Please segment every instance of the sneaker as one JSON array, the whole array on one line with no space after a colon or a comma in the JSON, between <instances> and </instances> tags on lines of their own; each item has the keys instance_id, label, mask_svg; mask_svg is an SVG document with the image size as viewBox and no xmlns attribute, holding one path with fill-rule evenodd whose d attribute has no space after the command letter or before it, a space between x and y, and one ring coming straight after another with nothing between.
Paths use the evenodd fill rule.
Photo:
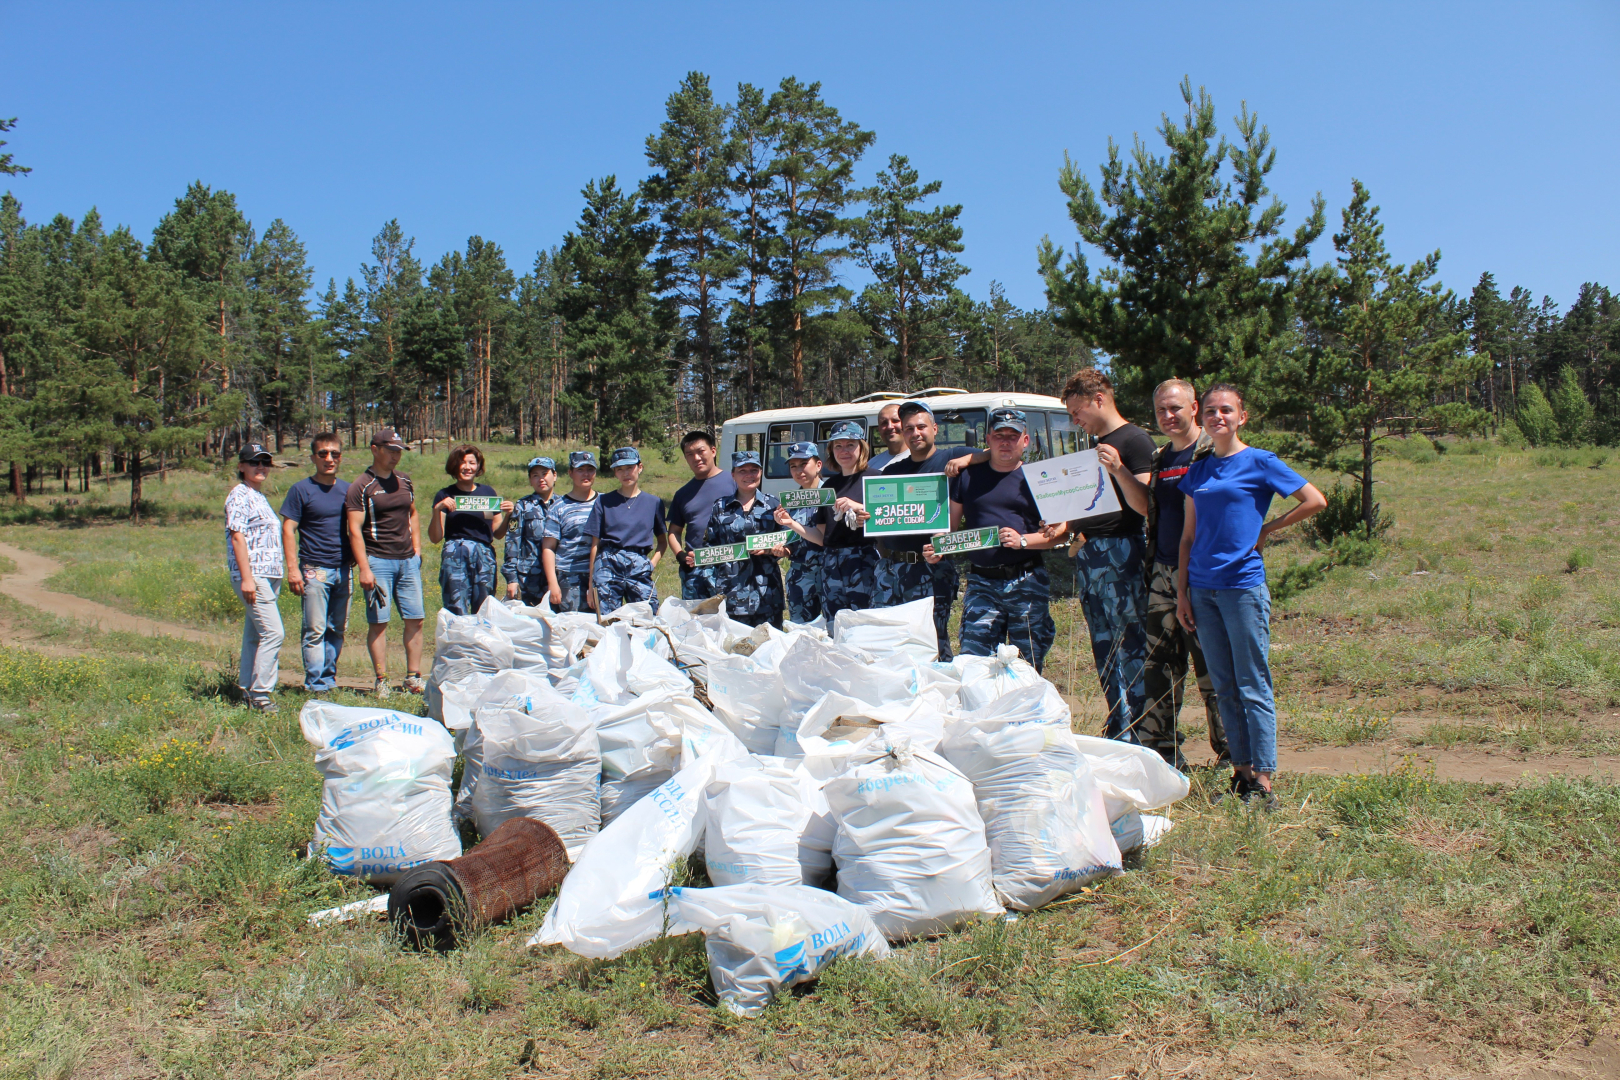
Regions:
<instances>
[{"instance_id":1,"label":"sneaker","mask_svg":"<svg viewBox=\"0 0 1620 1080\"><path fill-rule=\"evenodd\" d=\"M425 686L424 681L419 674L411 673L406 676L403 682L403 688L406 692L414 694L422 694L425 690Z\"/></svg>"},{"instance_id":2,"label":"sneaker","mask_svg":"<svg viewBox=\"0 0 1620 1080\"><path fill-rule=\"evenodd\" d=\"M1247 801L1251 793L1259 789L1250 781L1235 771L1230 775L1228 790L1217 795L1213 802L1218 803L1231 799L1240 799Z\"/></svg>"},{"instance_id":3,"label":"sneaker","mask_svg":"<svg viewBox=\"0 0 1620 1080\"><path fill-rule=\"evenodd\" d=\"M375 679L374 688L374 695L379 699L385 699L389 697L391 693L391 689L388 684L386 676L379 676Z\"/></svg>"},{"instance_id":4,"label":"sneaker","mask_svg":"<svg viewBox=\"0 0 1620 1080\"><path fill-rule=\"evenodd\" d=\"M1274 812L1281 808L1281 800L1274 792L1265 790L1255 785L1250 785L1250 789L1241 796L1248 807L1257 807L1266 812Z\"/></svg>"},{"instance_id":5,"label":"sneaker","mask_svg":"<svg viewBox=\"0 0 1620 1080\"><path fill-rule=\"evenodd\" d=\"M271 698L249 698L245 703L248 710L254 712L273 712L277 711L277 707Z\"/></svg>"}]
</instances>

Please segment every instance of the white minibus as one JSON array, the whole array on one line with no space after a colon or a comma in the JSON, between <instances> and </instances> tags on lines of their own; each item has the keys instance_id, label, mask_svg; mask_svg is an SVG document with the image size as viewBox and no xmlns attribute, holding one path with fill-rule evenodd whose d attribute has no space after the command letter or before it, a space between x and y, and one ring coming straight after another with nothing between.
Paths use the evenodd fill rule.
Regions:
<instances>
[{"instance_id":1,"label":"white minibus","mask_svg":"<svg viewBox=\"0 0 1620 1080\"><path fill-rule=\"evenodd\" d=\"M1092 440L1072 424L1059 398L1035 394L1004 392L970 393L956 388L936 387L909 394L887 391L867 395L848 403L757 411L730 419L722 426L719 464L728 469L732 451L753 450L761 453L765 475L763 489L771 495L794 486L787 467L788 448L797 441L817 441L827 468L833 468L826 438L835 422L854 419L866 431L874 456L887 448L877 438L877 414L888 403L914 399L928 402L938 423L937 447L983 448L989 411L1003 407L1023 409L1029 417L1031 442L1026 460L1040 460L1089 448Z\"/></svg>"}]
</instances>

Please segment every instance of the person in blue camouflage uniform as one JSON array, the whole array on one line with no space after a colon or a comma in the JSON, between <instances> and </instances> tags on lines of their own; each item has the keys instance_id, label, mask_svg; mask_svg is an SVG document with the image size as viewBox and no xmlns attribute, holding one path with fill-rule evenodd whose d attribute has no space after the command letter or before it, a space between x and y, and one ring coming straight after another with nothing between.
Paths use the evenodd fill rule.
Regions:
<instances>
[{"instance_id":1,"label":"person in blue camouflage uniform","mask_svg":"<svg viewBox=\"0 0 1620 1080\"><path fill-rule=\"evenodd\" d=\"M989 460L963 468L951 485L951 530L993 527L998 530L999 547L967 552L968 569L960 632L961 651L967 655L990 656L1002 643L1013 643L1022 657L1040 672L1055 638L1055 625L1049 612L1050 583L1041 552L1063 541L1068 531L1065 525L1044 533L1038 507L1021 471L1023 455L1029 443L1027 414L1021 409L998 409L989 414ZM944 561L929 542L922 551L931 566Z\"/></svg>"},{"instance_id":2,"label":"person in blue camouflage uniform","mask_svg":"<svg viewBox=\"0 0 1620 1080\"><path fill-rule=\"evenodd\" d=\"M544 572L553 611L589 611L589 593L591 537L585 530L597 497L593 490L597 469L597 458L591 451L574 451L569 456L569 473L573 488L569 494L554 499L546 518L542 555Z\"/></svg>"},{"instance_id":3,"label":"person in blue camouflage uniform","mask_svg":"<svg viewBox=\"0 0 1620 1080\"><path fill-rule=\"evenodd\" d=\"M836 500L832 506L823 507L819 523L823 536L822 575L822 610L830 629L837 612L846 608L860 610L874 607L876 565L878 557L875 541L865 536L864 523L871 515L864 507L862 477L876 474L869 469L869 448L861 425L853 421L840 421L829 432L828 445L836 467L823 484L834 489Z\"/></svg>"},{"instance_id":4,"label":"person in blue camouflage uniform","mask_svg":"<svg viewBox=\"0 0 1620 1080\"><path fill-rule=\"evenodd\" d=\"M728 616L752 627L767 622L780 629L786 600L779 560L789 553L783 545L739 561L716 564L711 568L717 593L725 597ZM705 547L741 543L750 535L780 531L774 517L779 505L776 499L758 490L764 474L759 453L752 451L733 452L731 473L738 493L716 500L702 541Z\"/></svg>"},{"instance_id":5,"label":"person in blue camouflage uniform","mask_svg":"<svg viewBox=\"0 0 1620 1080\"><path fill-rule=\"evenodd\" d=\"M533 493L515 502L508 528L501 571L507 583L506 596L508 601L518 599L530 606L538 605L548 591L542 560L542 546L547 515L555 499L553 494L556 476L555 462L550 457L537 457L528 462L527 471Z\"/></svg>"},{"instance_id":6,"label":"person in blue camouflage uniform","mask_svg":"<svg viewBox=\"0 0 1620 1080\"><path fill-rule=\"evenodd\" d=\"M639 453L634 447L622 447L614 451L609 464L619 482L619 490L598 496L585 530L592 538L591 585L599 617L608 615L627 603L648 602L656 609L659 597L654 582L655 569L668 543L663 504L657 496L639 490L639 480L643 467Z\"/></svg>"},{"instance_id":7,"label":"person in blue camouflage uniform","mask_svg":"<svg viewBox=\"0 0 1620 1080\"><path fill-rule=\"evenodd\" d=\"M817 522L820 516L820 507L804 507L788 510L779 507L775 515L775 524L799 534L788 545L790 563L785 582L788 617L795 623L808 623L818 617L822 610L821 566L822 562L821 530ZM822 462L817 444L812 441L802 441L790 445L788 461L789 473L801 489L818 489L821 485Z\"/></svg>"},{"instance_id":8,"label":"person in blue camouflage uniform","mask_svg":"<svg viewBox=\"0 0 1620 1080\"><path fill-rule=\"evenodd\" d=\"M442 607L455 615L475 614L496 586L496 563L492 540L505 536L514 504L501 498L499 511L490 518L483 512L456 511L457 496L498 497L494 487L476 482L486 466L480 449L468 443L452 448L445 469L456 483L435 493L429 525L429 541L442 544L440 572Z\"/></svg>"}]
</instances>

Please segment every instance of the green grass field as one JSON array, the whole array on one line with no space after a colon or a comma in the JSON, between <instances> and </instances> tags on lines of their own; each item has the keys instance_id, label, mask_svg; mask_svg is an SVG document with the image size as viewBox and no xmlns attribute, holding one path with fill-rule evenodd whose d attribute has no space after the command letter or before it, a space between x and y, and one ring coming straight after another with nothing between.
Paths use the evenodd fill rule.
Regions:
<instances>
[{"instance_id":1,"label":"green grass field","mask_svg":"<svg viewBox=\"0 0 1620 1080\"><path fill-rule=\"evenodd\" d=\"M1324 754L1378 751L1392 764L1335 775L1283 773L1284 811L1257 817L1212 801L1201 771L1169 837L1119 877L1033 916L899 949L887 963L846 963L750 1023L715 1010L699 938L669 939L607 964L522 949L544 906L444 957L405 951L377 922L307 928L308 912L370 894L300 858L317 810L320 783L297 727L298 693L267 717L232 707L221 688L231 661L202 646L86 631L0 599L0 619L38 644L0 650L0 1077L844 1076L1482 1076L1612 1035L1620 961L1620 791L1609 778L1542 777L1513 784L1450 781L1404 757L1422 750L1527 755L1550 772L1615 750L1620 728L1620 545L1614 538L1620 465L1597 452L1506 452L1484 443L1384 464L1379 498L1397 520L1383 555L1277 605L1273 655L1286 740ZM44 498L10 514L0 539L65 561L52 586L145 614L234 634L239 618L222 572L221 477L177 473L147 485L157 511L139 528L116 522L127 488L54 511ZM1050 675L1081 704L1078 727L1094 725L1098 693L1075 600L1061 600ZM492 483L520 495L527 447L492 454ZM653 459L646 487L667 497L686 470ZM1268 549L1274 572L1313 554L1296 536ZM409 465L425 505L443 472L431 459ZM354 636L344 673L364 672ZM429 616L439 606L429 551ZM290 470L271 481L279 493L302 473Z\"/></svg>"}]
</instances>

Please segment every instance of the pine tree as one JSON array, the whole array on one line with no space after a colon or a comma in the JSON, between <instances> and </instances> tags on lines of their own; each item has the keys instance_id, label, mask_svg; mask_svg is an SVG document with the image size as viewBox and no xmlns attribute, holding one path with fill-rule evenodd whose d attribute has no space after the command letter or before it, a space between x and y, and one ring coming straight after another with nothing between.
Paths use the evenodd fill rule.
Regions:
<instances>
[{"instance_id":1,"label":"pine tree","mask_svg":"<svg viewBox=\"0 0 1620 1080\"><path fill-rule=\"evenodd\" d=\"M838 283L836 268L851 252L837 242L847 237L856 223L841 215L855 195L851 187L854 166L876 135L842 119L837 110L821 97L820 83L803 84L791 77L784 79L770 101L770 134L778 155L771 167L772 186L769 203L776 219L778 240L771 270L775 293L784 305L794 405L803 405L805 388L805 324L807 317L847 300L850 291Z\"/></svg>"},{"instance_id":2,"label":"pine tree","mask_svg":"<svg viewBox=\"0 0 1620 1080\"><path fill-rule=\"evenodd\" d=\"M1520 387L1517 397L1516 421L1527 442L1533 447L1554 445L1558 438L1558 423L1548 399L1539 386L1534 381L1527 381Z\"/></svg>"},{"instance_id":3,"label":"pine tree","mask_svg":"<svg viewBox=\"0 0 1620 1080\"><path fill-rule=\"evenodd\" d=\"M347 415L350 447L358 446L358 413L368 385L364 354L364 298L352 277L347 279L343 290L340 294L333 279L329 279L328 289L319 297L319 319L316 331L325 360L324 368L335 384L337 401L341 402Z\"/></svg>"},{"instance_id":4,"label":"pine tree","mask_svg":"<svg viewBox=\"0 0 1620 1080\"><path fill-rule=\"evenodd\" d=\"M773 367L774 351L766 312L767 298L761 293L767 285L779 239L769 201L774 155L772 100L762 90L747 83L740 83L729 134L733 164L732 183L740 281L726 323L728 350L743 373L745 405L741 412L760 408L760 386Z\"/></svg>"},{"instance_id":5,"label":"pine tree","mask_svg":"<svg viewBox=\"0 0 1620 1080\"><path fill-rule=\"evenodd\" d=\"M402 317L422 284L422 265L413 255L414 238L406 237L397 219L390 219L373 239L371 250L374 263L361 265L367 329L366 352L375 385L384 393L388 408L387 422L396 425L403 424L402 378L410 375L402 361L401 349Z\"/></svg>"},{"instance_id":6,"label":"pine tree","mask_svg":"<svg viewBox=\"0 0 1620 1080\"><path fill-rule=\"evenodd\" d=\"M516 306L516 349L521 359L517 368L534 442L538 443L545 437L557 438L559 432L557 407L569 383L567 351L564 345L565 323L559 309L569 284L568 266L557 247L538 251L531 273L519 279ZM545 400L544 423L539 418L542 386Z\"/></svg>"},{"instance_id":7,"label":"pine tree","mask_svg":"<svg viewBox=\"0 0 1620 1080\"><path fill-rule=\"evenodd\" d=\"M24 218L20 202L9 191L0 197L0 459L9 462L9 483L13 499L24 500L23 463L33 456L34 442L25 399L32 371L38 368L45 345L47 323L40 294L40 281L43 271L39 247Z\"/></svg>"},{"instance_id":8,"label":"pine tree","mask_svg":"<svg viewBox=\"0 0 1620 1080\"><path fill-rule=\"evenodd\" d=\"M216 379L222 392L231 393L236 369L245 360L240 321L247 304L244 286L254 239L251 225L237 207L235 195L223 190L215 191L196 180L154 230L150 258L165 265L190 284L196 298L208 306L210 323L216 337L214 369L207 376Z\"/></svg>"},{"instance_id":9,"label":"pine tree","mask_svg":"<svg viewBox=\"0 0 1620 1080\"><path fill-rule=\"evenodd\" d=\"M1189 79L1179 87L1187 111L1181 125L1164 116L1159 132L1169 153L1158 158L1137 138L1128 165L1111 139L1099 193L1067 157L1058 182L1082 241L1098 249L1109 264L1094 276L1079 246L1068 257L1047 237L1038 253L1048 297L1060 321L1086 343L1110 354L1116 382L1126 396L1145 403L1156 383L1173 376L1202 383L1218 377L1257 387L1257 372L1288 323L1291 290L1324 226L1321 197L1315 199L1310 217L1289 237L1282 233L1285 206L1270 195L1266 179L1276 160L1268 132L1245 106L1237 120L1238 144L1219 135L1213 102L1201 88L1195 100Z\"/></svg>"},{"instance_id":10,"label":"pine tree","mask_svg":"<svg viewBox=\"0 0 1620 1080\"><path fill-rule=\"evenodd\" d=\"M14 155L8 152L0 154L0 175L24 175L32 172L32 168L19 165L14 162ZM4 133L13 129L16 124L16 116L8 119L0 119L0 133ZM6 140L0 140L0 147L7 145Z\"/></svg>"},{"instance_id":11,"label":"pine tree","mask_svg":"<svg viewBox=\"0 0 1620 1080\"><path fill-rule=\"evenodd\" d=\"M471 364L472 394L470 413L470 432L473 438L488 442L491 436L491 394L499 344L511 306L511 297L516 281L499 246L476 235L469 238L465 254L455 275L454 304L457 319L467 336L466 345Z\"/></svg>"},{"instance_id":12,"label":"pine tree","mask_svg":"<svg viewBox=\"0 0 1620 1080\"><path fill-rule=\"evenodd\" d=\"M668 314L656 304L654 275L647 258L657 241L657 227L649 222L649 212L635 194L620 191L612 175L583 189L585 205L576 229L566 235L561 251L574 278L560 304L575 365L570 407L593 415L593 435L604 454L620 440L664 443L663 416L669 400L670 382L663 363L668 337Z\"/></svg>"},{"instance_id":13,"label":"pine tree","mask_svg":"<svg viewBox=\"0 0 1620 1080\"><path fill-rule=\"evenodd\" d=\"M1280 364L1276 374L1297 408L1308 417L1308 432L1319 458L1356 477L1361 487L1363 520L1370 531L1374 523L1374 465L1378 444L1392 433L1424 418L1445 391L1475 377L1483 369L1484 359L1465 353L1466 334L1456 327L1449 307L1453 298L1435 279L1440 257L1438 250L1408 267L1392 263L1382 238L1383 228L1366 187L1356 180L1350 205L1342 212L1343 229L1332 238L1338 260L1313 276L1303 312L1310 345ZM1334 455L1343 447L1354 447L1355 457L1343 460Z\"/></svg>"},{"instance_id":14,"label":"pine tree","mask_svg":"<svg viewBox=\"0 0 1620 1080\"><path fill-rule=\"evenodd\" d=\"M879 171L874 185L860 194L869 208L853 232L852 246L859 264L877 279L862 294L860 306L874 332L887 342L899 386L909 387L914 362L926 338L942 336L956 296L955 282L969 270L952 256L963 251L960 204L921 209L919 204L941 191L941 181L919 184L919 174L905 155L891 155L887 168Z\"/></svg>"},{"instance_id":15,"label":"pine tree","mask_svg":"<svg viewBox=\"0 0 1620 1080\"><path fill-rule=\"evenodd\" d=\"M316 419L314 351L310 346L310 318L305 299L312 277L305 247L290 227L279 217L272 222L253 249L247 282L254 312L257 343L264 369L258 392L274 414L273 432L277 453L283 449L285 430L297 410L300 376L306 376L308 418Z\"/></svg>"},{"instance_id":16,"label":"pine tree","mask_svg":"<svg viewBox=\"0 0 1620 1080\"><path fill-rule=\"evenodd\" d=\"M1580 377L1573 365L1565 365L1561 370L1559 380L1548 401L1556 426L1558 440L1563 446L1578 447L1588 443L1594 417L1594 409L1581 385Z\"/></svg>"},{"instance_id":17,"label":"pine tree","mask_svg":"<svg viewBox=\"0 0 1620 1080\"><path fill-rule=\"evenodd\" d=\"M736 144L727 138L728 109L714 101L707 75L692 71L666 102L666 121L646 142L646 156L653 173L642 184L642 200L659 216L659 239L654 266L658 291L673 301L681 312L682 334L676 344L676 357L696 364L702 394L705 426L712 430L717 426L716 391L721 376L717 368L720 291L738 272L739 256L729 203L730 169Z\"/></svg>"}]
</instances>

